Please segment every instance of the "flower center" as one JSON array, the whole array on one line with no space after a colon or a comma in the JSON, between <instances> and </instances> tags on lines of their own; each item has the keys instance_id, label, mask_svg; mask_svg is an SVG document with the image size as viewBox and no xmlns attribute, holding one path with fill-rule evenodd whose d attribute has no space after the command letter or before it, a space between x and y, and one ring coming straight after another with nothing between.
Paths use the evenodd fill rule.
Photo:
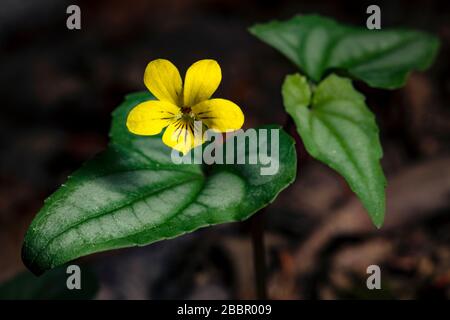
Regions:
<instances>
[{"instance_id":1,"label":"flower center","mask_svg":"<svg viewBox=\"0 0 450 320\"><path fill-rule=\"evenodd\" d=\"M183 121L187 123L190 123L195 121L195 115L192 111L191 107L181 107L180 110L181 110L181 114L177 117Z\"/></svg>"},{"instance_id":2,"label":"flower center","mask_svg":"<svg viewBox=\"0 0 450 320\"><path fill-rule=\"evenodd\" d=\"M191 111L191 107L182 107L181 110L182 113L185 114L190 114L192 110Z\"/></svg>"}]
</instances>

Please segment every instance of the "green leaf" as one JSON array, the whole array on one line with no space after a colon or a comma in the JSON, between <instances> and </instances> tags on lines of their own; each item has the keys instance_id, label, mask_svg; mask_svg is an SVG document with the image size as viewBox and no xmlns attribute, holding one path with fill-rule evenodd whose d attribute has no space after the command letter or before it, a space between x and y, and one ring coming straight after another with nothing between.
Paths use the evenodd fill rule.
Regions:
<instances>
[{"instance_id":1,"label":"green leaf","mask_svg":"<svg viewBox=\"0 0 450 320\"><path fill-rule=\"evenodd\" d=\"M341 71L365 82L373 87L391 89L403 86L409 73L413 70L424 70L432 64L438 50L439 44L437 37L422 32L406 30L372 30L339 24L331 19L315 15L307 15L303 16L296 16L286 21L274 21L263 24L258 24L250 28L250 32L261 40L277 49L298 66L307 75L315 81L320 81L325 74L333 70Z\"/></svg>"},{"instance_id":2,"label":"green leaf","mask_svg":"<svg viewBox=\"0 0 450 320\"><path fill-rule=\"evenodd\" d=\"M46 200L45 204L33 221L26 235L22 253L24 262L28 268L37 274L79 257L101 251L125 247L145 245L157 241L178 236L205 226L245 219L274 200L278 193L294 180L296 172L296 154L293 139L283 131L279 130L279 171L274 175L260 175L261 163L243 165L233 164L204 166L173 163L170 156L172 150L161 142L160 136L144 137L130 134L125 126L127 113L140 102L152 98L148 93L129 95L125 101L113 114L113 121L110 134L111 142L108 149L87 163L72 175L64 185ZM276 127L264 127L257 130L261 132Z\"/></svg>"},{"instance_id":3,"label":"green leaf","mask_svg":"<svg viewBox=\"0 0 450 320\"><path fill-rule=\"evenodd\" d=\"M94 273L89 268L81 267L81 289L69 290L66 284L67 279L70 275L66 273L66 268L59 268L52 270L41 277L37 277L28 271L25 271L15 276L15 277L0 285L0 300L70 300L81 299L86 300L94 298L99 289L98 281Z\"/></svg>"},{"instance_id":4,"label":"green leaf","mask_svg":"<svg viewBox=\"0 0 450 320\"><path fill-rule=\"evenodd\" d=\"M378 135L378 128L373 115L366 105L364 97L353 88L350 80L332 74L322 81L312 93L305 77L295 74L286 77L282 89L284 103L286 110L292 117L308 152L315 158L326 164L341 174L361 200L368 212L374 224L379 227L383 224L385 207L385 191L386 181L379 161L382 156L382 150Z\"/></svg>"}]
</instances>

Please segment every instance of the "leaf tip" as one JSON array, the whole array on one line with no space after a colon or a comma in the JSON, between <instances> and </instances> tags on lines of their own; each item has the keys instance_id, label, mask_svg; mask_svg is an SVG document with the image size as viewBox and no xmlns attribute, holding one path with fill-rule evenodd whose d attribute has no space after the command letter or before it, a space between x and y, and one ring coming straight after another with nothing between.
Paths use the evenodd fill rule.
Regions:
<instances>
[{"instance_id":1,"label":"leaf tip","mask_svg":"<svg viewBox=\"0 0 450 320\"><path fill-rule=\"evenodd\" d=\"M41 276L44 272L44 270L43 270L36 265L31 257L33 256L30 248L25 241L24 243L21 250L21 257L22 261L26 268L36 276Z\"/></svg>"},{"instance_id":2,"label":"leaf tip","mask_svg":"<svg viewBox=\"0 0 450 320\"><path fill-rule=\"evenodd\" d=\"M383 227L384 222L384 218L383 217L379 220L375 220L377 219L372 220L373 222L373 223L377 229L381 229L382 225Z\"/></svg>"}]
</instances>

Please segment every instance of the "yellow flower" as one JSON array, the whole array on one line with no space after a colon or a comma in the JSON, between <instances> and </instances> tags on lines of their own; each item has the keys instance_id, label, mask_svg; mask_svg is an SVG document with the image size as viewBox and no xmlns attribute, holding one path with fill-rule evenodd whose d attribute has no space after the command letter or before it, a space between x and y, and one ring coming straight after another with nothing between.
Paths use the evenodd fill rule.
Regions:
<instances>
[{"instance_id":1,"label":"yellow flower","mask_svg":"<svg viewBox=\"0 0 450 320\"><path fill-rule=\"evenodd\" d=\"M244 120L244 116L240 108L235 103L224 99L209 99L219 86L221 79L221 70L219 64L214 60L201 60L190 66L186 73L183 85L179 71L170 61L163 59L152 60L147 66L144 75L144 84L158 100L151 100L141 103L131 110L127 119L127 126L129 131L138 135L157 135L166 127L162 140L168 146L185 154L192 148L202 144L204 140L203 134L198 134L208 128L220 132L234 131L242 127Z\"/></svg>"}]
</instances>

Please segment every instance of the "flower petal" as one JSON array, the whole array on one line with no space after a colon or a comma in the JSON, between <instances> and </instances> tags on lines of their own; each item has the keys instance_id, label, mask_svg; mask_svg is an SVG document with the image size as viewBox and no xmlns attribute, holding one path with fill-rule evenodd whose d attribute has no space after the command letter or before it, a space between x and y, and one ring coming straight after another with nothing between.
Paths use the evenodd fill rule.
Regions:
<instances>
[{"instance_id":1,"label":"flower petal","mask_svg":"<svg viewBox=\"0 0 450 320\"><path fill-rule=\"evenodd\" d=\"M169 125L180 112L180 109L176 106L170 103L156 100L151 100L139 104L131 110L128 115L126 124L129 131L135 134L142 135L154 135L160 133L163 128Z\"/></svg>"},{"instance_id":2,"label":"flower petal","mask_svg":"<svg viewBox=\"0 0 450 320\"><path fill-rule=\"evenodd\" d=\"M203 122L208 128L222 132L232 131L240 129L244 122L244 115L239 106L229 100L223 99L210 99L202 102L192 107L192 111L198 120Z\"/></svg>"},{"instance_id":3,"label":"flower petal","mask_svg":"<svg viewBox=\"0 0 450 320\"><path fill-rule=\"evenodd\" d=\"M219 65L215 60L205 59L192 64L186 72L183 95L184 99L184 106L191 107L198 103L210 98L218 87L221 81L221 70Z\"/></svg>"},{"instance_id":4,"label":"flower petal","mask_svg":"<svg viewBox=\"0 0 450 320\"><path fill-rule=\"evenodd\" d=\"M180 120L170 124L165 131L162 138L163 142L170 147L176 150L181 151L184 155L191 149L196 147L200 145L204 142L204 136L202 130L199 128L202 126L201 122L192 122L184 121L180 119Z\"/></svg>"},{"instance_id":5,"label":"flower petal","mask_svg":"<svg viewBox=\"0 0 450 320\"><path fill-rule=\"evenodd\" d=\"M180 105L180 95L182 91L182 80L178 70L170 61L163 59L158 59L150 62L145 69L144 78L144 82L146 86L155 97L159 100L169 102L176 105Z\"/></svg>"}]
</instances>

